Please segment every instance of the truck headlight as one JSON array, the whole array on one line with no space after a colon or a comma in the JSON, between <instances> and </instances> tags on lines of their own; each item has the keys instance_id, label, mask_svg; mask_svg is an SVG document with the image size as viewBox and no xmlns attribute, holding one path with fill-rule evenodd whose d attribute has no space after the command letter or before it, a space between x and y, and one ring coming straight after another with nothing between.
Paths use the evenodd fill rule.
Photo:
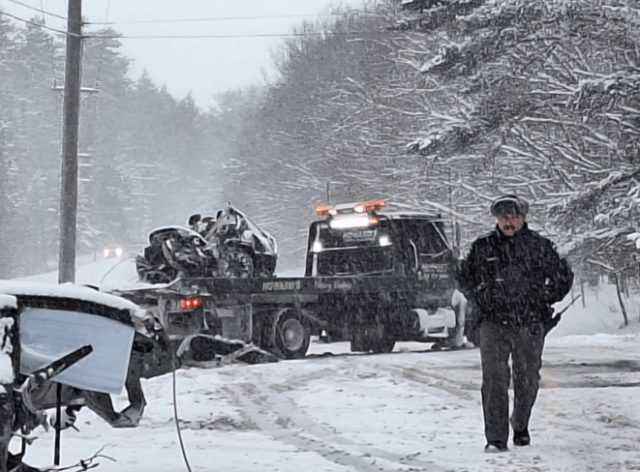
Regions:
<instances>
[{"instance_id":1,"label":"truck headlight","mask_svg":"<svg viewBox=\"0 0 640 472\"><path fill-rule=\"evenodd\" d=\"M392 244L391 241L390 237L386 235L383 235L379 237L379 243L381 247L389 246Z\"/></svg>"},{"instance_id":2,"label":"truck headlight","mask_svg":"<svg viewBox=\"0 0 640 472\"><path fill-rule=\"evenodd\" d=\"M323 246L320 242L316 241L315 241L312 246L311 251L317 253L322 252L323 248Z\"/></svg>"}]
</instances>

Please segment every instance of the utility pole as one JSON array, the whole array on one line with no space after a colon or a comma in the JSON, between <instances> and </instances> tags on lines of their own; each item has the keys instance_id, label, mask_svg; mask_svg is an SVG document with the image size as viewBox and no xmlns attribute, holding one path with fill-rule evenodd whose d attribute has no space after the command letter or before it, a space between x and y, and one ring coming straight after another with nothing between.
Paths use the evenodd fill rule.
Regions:
<instances>
[{"instance_id":1,"label":"utility pole","mask_svg":"<svg viewBox=\"0 0 640 472\"><path fill-rule=\"evenodd\" d=\"M78 149L81 73L82 47L82 0L68 0L65 75L63 111L64 119L63 126L61 180L60 229L58 276L58 283L75 282L75 277L77 204L78 196Z\"/></svg>"},{"instance_id":2,"label":"utility pole","mask_svg":"<svg viewBox=\"0 0 640 472\"><path fill-rule=\"evenodd\" d=\"M82 0L68 0L65 73L63 112L64 117L63 126L62 149L60 215L58 283L75 282L77 202L78 198L78 146L81 78L82 42ZM54 448L54 465L60 465L61 413L61 384L57 383L57 388L55 433Z\"/></svg>"}]
</instances>

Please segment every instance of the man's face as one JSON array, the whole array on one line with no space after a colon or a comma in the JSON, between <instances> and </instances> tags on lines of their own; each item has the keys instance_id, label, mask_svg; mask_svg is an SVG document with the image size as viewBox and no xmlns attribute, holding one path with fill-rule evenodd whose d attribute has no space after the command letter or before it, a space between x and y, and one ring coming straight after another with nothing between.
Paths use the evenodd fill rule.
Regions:
<instances>
[{"instance_id":1,"label":"man's face","mask_svg":"<svg viewBox=\"0 0 640 472\"><path fill-rule=\"evenodd\" d=\"M521 229L525 221L526 215L499 215L498 218L498 225L502 232L507 236L512 236Z\"/></svg>"}]
</instances>

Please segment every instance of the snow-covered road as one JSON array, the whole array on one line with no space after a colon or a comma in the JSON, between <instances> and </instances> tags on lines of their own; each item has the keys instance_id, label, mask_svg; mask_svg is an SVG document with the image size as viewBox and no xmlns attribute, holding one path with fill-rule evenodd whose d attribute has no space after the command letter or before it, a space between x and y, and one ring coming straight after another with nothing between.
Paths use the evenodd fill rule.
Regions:
<instances>
[{"instance_id":1,"label":"snow-covered road","mask_svg":"<svg viewBox=\"0 0 640 472\"><path fill-rule=\"evenodd\" d=\"M347 472L420 472L536 472L619 471L640 470L640 331L634 299L626 299L633 325L621 330L619 304L611 285L587 289L585 306L578 302L565 313L562 323L549 336L543 358L542 385L530 426L533 445L500 454L485 454L480 397L481 374L478 349L447 352L427 352L428 345L400 343L392 354L378 355L348 354L348 343L322 344L314 341L308 359L251 366L237 364L216 368L181 368L175 375L179 424L191 471L258 472ZM109 472L139 471L172 472L189 470L183 458L174 420L172 374L142 381L148 404L140 425L133 429L114 430L86 408L80 412L76 430L64 430L62 438L62 465L73 464L103 449L98 470ZM78 283L108 284L135 280L135 273L130 260L103 260L77 269ZM45 467L53 462L53 431L35 430L38 440L27 450L26 463ZM116 408L126 407L125 396L115 397ZM54 274L33 279L56 282ZM13 452L20 448L17 438L12 445Z\"/></svg>"},{"instance_id":2,"label":"snow-covered road","mask_svg":"<svg viewBox=\"0 0 640 472\"><path fill-rule=\"evenodd\" d=\"M425 347L417 344L401 344L398 351L387 355L332 355L255 366L231 365L215 369L191 368L177 371L176 382L180 427L192 471L328 471L433 471L551 471L555 472L640 470L640 408L636 408L640 390L640 337L600 335L551 339L544 355L543 384L531 423L532 446L497 455L485 455L479 389L481 376L478 349L453 352L423 352ZM104 446L103 454L116 460L100 459L100 471L147 470L173 472L187 469L181 454L173 416L171 374L143 383L149 405L138 429L113 430L89 411L82 410L77 424L80 431L65 430L62 440L62 462L66 464L88 457ZM52 462L53 432L38 431L40 438L28 451L27 462L43 466ZM346 351L345 344L328 345L315 343L311 349L317 353ZM124 398L116 398L118 404L124 407Z\"/></svg>"}]
</instances>

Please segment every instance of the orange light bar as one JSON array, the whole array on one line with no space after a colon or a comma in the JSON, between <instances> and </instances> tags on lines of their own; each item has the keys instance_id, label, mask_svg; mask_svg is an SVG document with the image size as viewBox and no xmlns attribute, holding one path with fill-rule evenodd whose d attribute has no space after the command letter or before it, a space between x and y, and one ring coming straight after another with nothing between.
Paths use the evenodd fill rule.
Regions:
<instances>
[{"instance_id":1,"label":"orange light bar","mask_svg":"<svg viewBox=\"0 0 640 472\"><path fill-rule=\"evenodd\" d=\"M195 308L201 305L201 299L199 298L186 298L180 300L180 307L183 308Z\"/></svg>"},{"instance_id":2,"label":"orange light bar","mask_svg":"<svg viewBox=\"0 0 640 472\"><path fill-rule=\"evenodd\" d=\"M355 204L353 208L353 212L358 213L367 213L372 212L378 209L386 206L386 202L380 199L374 200L366 201ZM326 216L324 215L336 216L340 213L336 207L332 205L318 205L315 209L316 214L319 216Z\"/></svg>"},{"instance_id":3,"label":"orange light bar","mask_svg":"<svg viewBox=\"0 0 640 472\"><path fill-rule=\"evenodd\" d=\"M318 216L324 216L328 214L332 215L333 216L337 215L337 211L334 206L328 205L320 205L316 206L315 211Z\"/></svg>"},{"instance_id":4,"label":"orange light bar","mask_svg":"<svg viewBox=\"0 0 640 472\"><path fill-rule=\"evenodd\" d=\"M362 213L374 211L378 209L386 206L386 201L379 199L369 201L361 202L354 206L354 211L357 213Z\"/></svg>"}]
</instances>

